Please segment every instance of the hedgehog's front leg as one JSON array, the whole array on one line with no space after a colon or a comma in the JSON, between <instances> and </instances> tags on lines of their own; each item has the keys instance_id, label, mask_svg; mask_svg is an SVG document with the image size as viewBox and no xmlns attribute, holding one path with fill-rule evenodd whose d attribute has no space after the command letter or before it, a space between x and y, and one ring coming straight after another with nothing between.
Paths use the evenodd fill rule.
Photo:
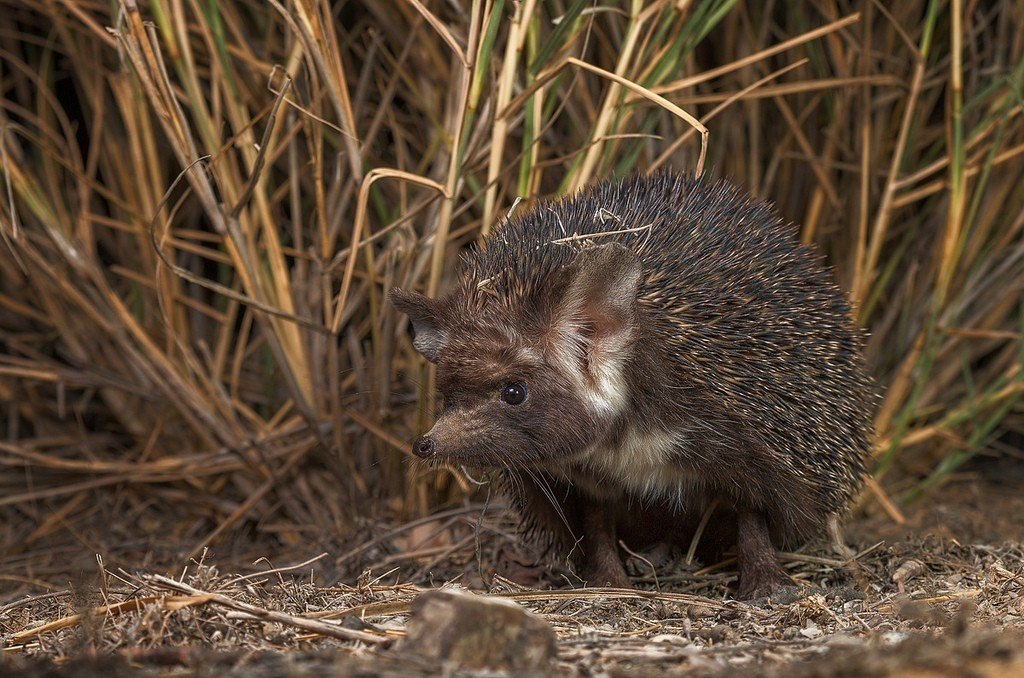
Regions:
<instances>
[{"instance_id":1,"label":"hedgehog's front leg","mask_svg":"<svg viewBox=\"0 0 1024 678\"><path fill-rule=\"evenodd\" d=\"M746 508L737 508L738 527L737 546L737 556L739 571L739 584L736 597L743 600L765 597L792 583L788 575L779 564L774 547L771 542L770 534L765 517L762 513Z\"/></svg>"},{"instance_id":2,"label":"hedgehog's front leg","mask_svg":"<svg viewBox=\"0 0 1024 678\"><path fill-rule=\"evenodd\" d=\"M618 552L614 511L608 501L587 498L582 501L583 546L584 552L584 576L590 586L609 586L619 588L631 588L632 584L625 571L624 566Z\"/></svg>"}]
</instances>

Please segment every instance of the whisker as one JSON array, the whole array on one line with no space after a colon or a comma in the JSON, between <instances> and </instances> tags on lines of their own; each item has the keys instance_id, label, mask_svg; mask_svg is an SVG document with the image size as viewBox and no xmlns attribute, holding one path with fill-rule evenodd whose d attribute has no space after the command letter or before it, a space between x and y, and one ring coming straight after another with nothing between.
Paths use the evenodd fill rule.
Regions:
<instances>
[{"instance_id":1,"label":"whisker","mask_svg":"<svg viewBox=\"0 0 1024 678\"><path fill-rule=\"evenodd\" d=\"M558 516L565 526L570 536L574 539L576 538L562 507L555 497L554 492L544 475L535 473L532 469L526 467L524 469L551 504Z\"/></svg>"}]
</instances>

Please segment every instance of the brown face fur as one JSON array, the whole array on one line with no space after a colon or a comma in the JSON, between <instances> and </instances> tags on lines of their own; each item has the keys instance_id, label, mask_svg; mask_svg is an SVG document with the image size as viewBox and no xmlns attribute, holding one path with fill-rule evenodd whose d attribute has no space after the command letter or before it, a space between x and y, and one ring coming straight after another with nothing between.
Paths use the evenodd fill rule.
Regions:
<instances>
[{"instance_id":1,"label":"brown face fur","mask_svg":"<svg viewBox=\"0 0 1024 678\"><path fill-rule=\"evenodd\" d=\"M574 264L558 274L562 282L513 299L497 297L476 286L463 286L444 299L433 301L415 293L393 290L391 301L409 316L415 328L417 349L438 365L438 385L445 407L431 431L418 441L413 451L426 458L439 458L476 467L518 469L525 465L537 468L570 462L575 456L606 439L626 399L623 370L630 351L641 265L634 254L619 245L581 251ZM506 389L523 400L502 395Z\"/></svg>"},{"instance_id":2,"label":"brown face fur","mask_svg":"<svg viewBox=\"0 0 1024 678\"><path fill-rule=\"evenodd\" d=\"M516 466L566 458L591 443L591 438L602 433L601 422L596 421L573 390L571 383L536 346L524 341L510 342L500 336L501 332L477 327L467 328L441 352L438 364L438 387L444 399L444 409L428 436L435 440L435 453L456 462L483 467L506 467L514 459ZM502 398L503 390L527 394L521 403L511 404Z\"/></svg>"}]
</instances>

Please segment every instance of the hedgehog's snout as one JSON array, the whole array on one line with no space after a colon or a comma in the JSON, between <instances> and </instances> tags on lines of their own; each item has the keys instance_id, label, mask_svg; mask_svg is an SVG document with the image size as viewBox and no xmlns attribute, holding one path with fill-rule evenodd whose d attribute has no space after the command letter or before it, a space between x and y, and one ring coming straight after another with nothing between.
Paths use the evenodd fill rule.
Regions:
<instances>
[{"instance_id":1,"label":"hedgehog's snout","mask_svg":"<svg viewBox=\"0 0 1024 678\"><path fill-rule=\"evenodd\" d=\"M417 456L424 459L431 457L435 454L435 443L433 438L428 434L419 437L414 443L412 449L413 453Z\"/></svg>"}]
</instances>

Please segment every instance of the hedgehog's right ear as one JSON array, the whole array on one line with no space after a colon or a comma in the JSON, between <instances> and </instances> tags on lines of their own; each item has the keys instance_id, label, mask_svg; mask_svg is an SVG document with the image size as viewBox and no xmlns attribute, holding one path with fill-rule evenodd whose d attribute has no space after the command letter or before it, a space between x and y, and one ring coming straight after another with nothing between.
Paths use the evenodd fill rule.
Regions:
<instances>
[{"instance_id":1,"label":"hedgehog's right ear","mask_svg":"<svg viewBox=\"0 0 1024 678\"><path fill-rule=\"evenodd\" d=\"M413 326L415 334L413 345L428 361L437 363L440 351L447 341L448 337L440 321L441 303L418 293L395 288L389 291L388 297L391 303L401 312L408 316Z\"/></svg>"},{"instance_id":2,"label":"hedgehog's right ear","mask_svg":"<svg viewBox=\"0 0 1024 678\"><path fill-rule=\"evenodd\" d=\"M557 305L554 324L558 340L556 350L571 353L585 352L583 364L592 370L599 370L603 362L616 358L632 336L636 317L637 296L642 278L642 265L637 254L623 245L615 243L588 248L578 253L569 268L567 284Z\"/></svg>"}]
</instances>

